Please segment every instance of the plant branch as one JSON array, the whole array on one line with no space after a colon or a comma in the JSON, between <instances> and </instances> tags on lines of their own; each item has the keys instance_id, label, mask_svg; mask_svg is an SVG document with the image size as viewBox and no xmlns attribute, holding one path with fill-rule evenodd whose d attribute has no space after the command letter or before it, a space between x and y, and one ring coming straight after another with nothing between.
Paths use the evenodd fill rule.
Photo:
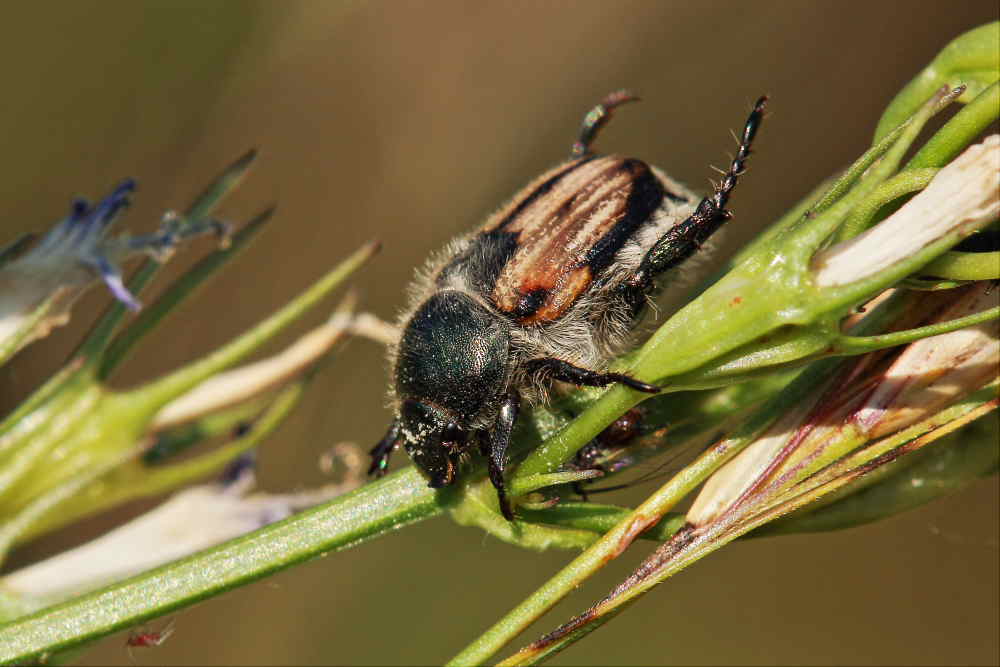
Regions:
<instances>
[{"instance_id":1,"label":"plant branch","mask_svg":"<svg viewBox=\"0 0 1000 667\"><path fill-rule=\"evenodd\" d=\"M26 662L91 641L111 633L138 625L145 621L332 551L341 550L411 523L432 517L442 512L435 493L412 467L334 499L330 502L211 549L97 591L0 626L0 663Z\"/></svg>"}]
</instances>

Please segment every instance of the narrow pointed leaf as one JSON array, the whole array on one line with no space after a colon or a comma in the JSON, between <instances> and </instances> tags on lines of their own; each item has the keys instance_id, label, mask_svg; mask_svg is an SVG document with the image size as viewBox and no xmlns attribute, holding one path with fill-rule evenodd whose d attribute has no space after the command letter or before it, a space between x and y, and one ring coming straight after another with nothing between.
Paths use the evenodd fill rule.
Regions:
<instances>
[{"instance_id":1,"label":"narrow pointed leaf","mask_svg":"<svg viewBox=\"0 0 1000 667\"><path fill-rule=\"evenodd\" d=\"M137 343L150 332L179 305L249 245L263 228L276 209L272 207L257 215L234 235L227 247L221 248L204 258L168 287L154 303L146 307L136 318L129 327L112 341L103 355L98 377L107 378L124 361Z\"/></svg>"}]
</instances>

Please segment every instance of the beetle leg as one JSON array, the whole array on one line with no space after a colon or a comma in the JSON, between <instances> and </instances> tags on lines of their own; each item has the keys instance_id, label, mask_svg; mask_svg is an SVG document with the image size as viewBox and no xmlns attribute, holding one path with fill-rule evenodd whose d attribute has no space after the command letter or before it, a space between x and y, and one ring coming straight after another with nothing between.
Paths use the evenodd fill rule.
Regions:
<instances>
[{"instance_id":1,"label":"beetle leg","mask_svg":"<svg viewBox=\"0 0 1000 667\"><path fill-rule=\"evenodd\" d=\"M386 474L388 463L392 453L399 445L401 433L401 427L399 419L395 419L390 426L386 434L370 452L372 459L371 465L368 470L368 475L373 475L380 478Z\"/></svg>"},{"instance_id":2,"label":"beetle leg","mask_svg":"<svg viewBox=\"0 0 1000 667\"><path fill-rule=\"evenodd\" d=\"M731 218L732 214L726 207L730 196L745 168L745 163L751 152L751 146L762 120L767 98L762 97L757 100L745 124L737 152L728 170L712 195L703 199L689 218L672 228L657 241L645 256L636 272L623 286L627 298L636 306L641 306L645 295L652 287L654 278L659 274L681 263L697 251L700 247L720 226Z\"/></svg>"},{"instance_id":3,"label":"beetle leg","mask_svg":"<svg viewBox=\"0 0 1000 667\"><path fill-rule=\"evenodd\" d=\"M639 98L626 90L619 90L609 94L596 106L586 113L584 118L577 141L573 144L571 151L571 158L579 158L589 154L591 145L600 131L610 119L615 108L625 103L639 100Z\"/></svg>"},{"instance_id":4,"label":"beetle leg","mask_svg":"<svg viewBox=\"0 0 1000 667\"><path fill-rule=\"evenodd\" d=\"M526 367L529 372L544 370L554 379L578 385L600 387L615 383L621 383L635 390L648 393L659 393L660 389L655 386L642 382L624 374L616 373L602 373L578 367L565 361L554 358L538 358L526 362Z\"/></svg>"},{"instance_id":5,"label":"beetle leg","mask_svg":"<svg viewBox=\"0 0 1000 667\"><path fill-rule=\"evenodd\" d=\"M506 491L504 473L506 462L506 452L510 443L511 433L519 412L521 396L516 390L511 390L508 394L501 406L496 423L493 429L484 433L480 441L481 452L487 457L490 479L497 492L500 510L505 518L509 521L514 521L514 515Z\"/></svg>"}]
</instances>

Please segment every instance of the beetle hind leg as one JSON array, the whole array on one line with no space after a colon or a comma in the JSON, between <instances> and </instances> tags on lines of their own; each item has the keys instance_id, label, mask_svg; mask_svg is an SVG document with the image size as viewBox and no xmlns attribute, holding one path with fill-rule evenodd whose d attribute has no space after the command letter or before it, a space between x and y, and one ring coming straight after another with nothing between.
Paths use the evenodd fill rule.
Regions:
<instances>
[{"instance_id":1,"label":"beetle hind leg","mask_svg":"<svg viewBox=\"0 0 1000 667\"><path fill-rule=\"evenodd\" d=\"M607 95L599 104L588 111L584 118L577 141L573 145L571 151L571 158L578 158L583 157L591 153L590 147L598 134L611 118L615 109L619 106L626 103L640 100L637 96L626 90L618 90Z\"/></svg>"},{"instance_id":2,"label":"beetle hind leg","mask_svg":"<svg viewBox=\"0 0 1000 667\"><path fill-rule=\"evenodd\" d=\"M752 144L763 118L767 97L761 97L756 102L745 124L739 143L739 147L728 169L712 195L704 198L689 217L666 232L649 250L633 275L623 286L626 298L636 309L640 308L652 286L656 276L678 265L695 253L708 238L733 216L726 206L730 196L745 168Z\"/></svg>"}]
</instances>

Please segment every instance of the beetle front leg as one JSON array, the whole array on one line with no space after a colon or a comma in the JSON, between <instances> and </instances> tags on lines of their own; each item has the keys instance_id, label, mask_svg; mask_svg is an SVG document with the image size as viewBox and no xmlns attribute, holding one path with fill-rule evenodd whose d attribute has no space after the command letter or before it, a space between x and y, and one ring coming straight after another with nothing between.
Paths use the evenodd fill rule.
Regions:
<instances>
[{"instance_id":1,"label":"beetle front leg","mask_svg":"<svg viewBox=\"0 0 1000 667\"><path fill-rule=\"evenodd\" d=\"M489 477L497 492L500 510L504 517L509 521L514 521L514 515L506 491L504 474L506 465L506 453L509 446L513 427L519 413L521 396L517 391L512 390L508 394L501 406L494 428L487 432L482 433L480 443L481 451L488 460Z\"/></svg>"},{"instance_id":2,"label":"beetle front leg","mask_svg":"<svg viewBox=\"0 0 1000 667\"><path fill-rule=\"evenodd\" d=\"M578 367L565 361L554 358L540 358L528 361L525 365L529 372L545 371L554 379L582 386L602 387L615 383L623 384L635 390L647 393L659 393L660 388L640 381L622 373L602 373Z\"/></svg>"},{"instance_id":3,"label":"beetle front leg","mask_svg":"<svg viewBox=\"0 0 1000 667\"><path fill-rule=\"evenodd\" d=\"M367 474L377 477L381 477L386 474L388 463L393 451L400 445L401 427L399 419L395 419L390 426L385 436L370 450L370 454L372 461Z\"/></svg>"},{"instance_id":4,"label":"beetle front leg","mask_svg":"<svg viewBox=\"0 0 1000 667\"><path fill-rule=\"evenodd\" d=\"M763 118L767 97L762 97L757 100L745 124L737 153L734 157L728 170L712 195L703 199L692 215L666 232L647 253L635 273L622 287L628 300L636 307L640 307L653 285L653 279L658 275L676 266L694 254L707 239L723 224L731 218L732 214L726 207L730 196L745 168L745 164L751 152L751 146Z\"/></svg>"}]
</instances>

